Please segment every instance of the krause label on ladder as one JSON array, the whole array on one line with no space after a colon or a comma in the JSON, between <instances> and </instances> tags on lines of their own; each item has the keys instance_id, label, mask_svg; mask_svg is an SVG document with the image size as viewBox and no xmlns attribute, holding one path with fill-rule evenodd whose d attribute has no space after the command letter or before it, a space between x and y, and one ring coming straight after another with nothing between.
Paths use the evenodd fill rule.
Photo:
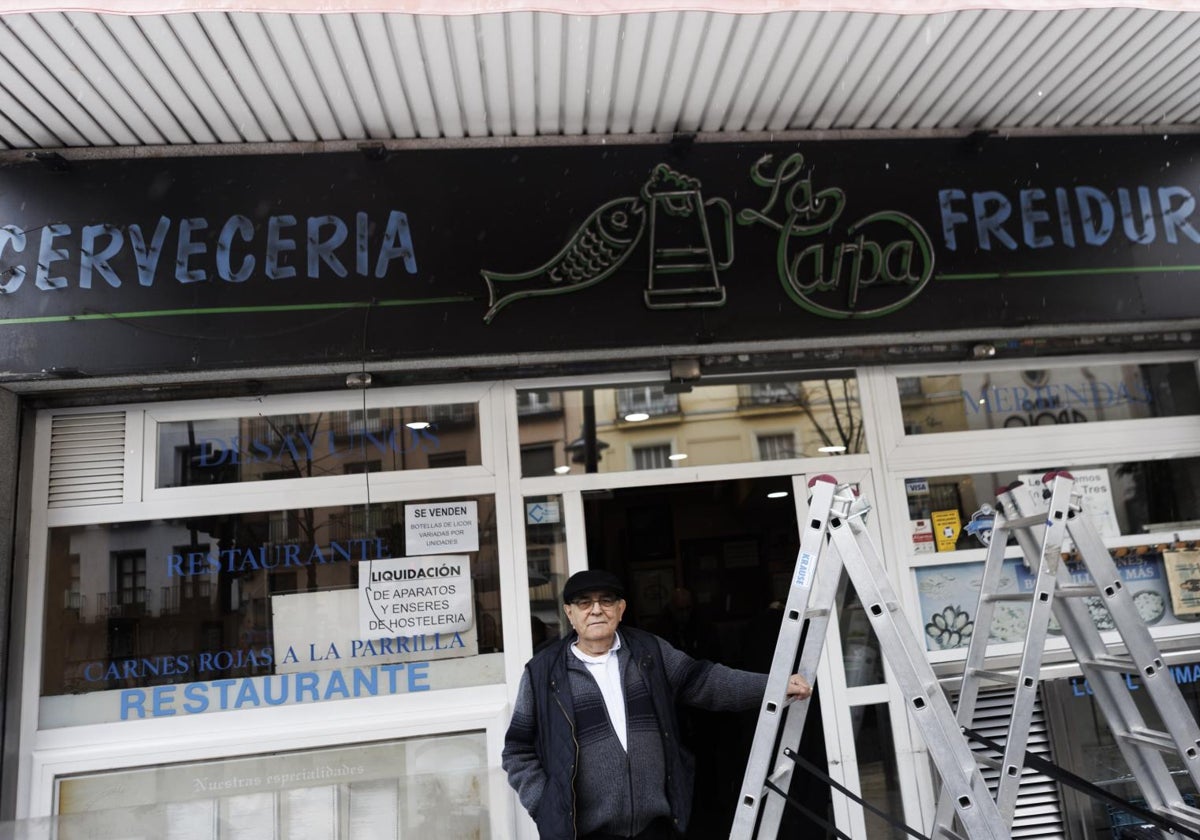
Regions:
<instances>
[{"instance_id":1,"label":"krause label on ladder","mask_svg":"<svg viewBox=\"0 0 1200 840\"><path fill-rule=\"evenodd\" d=\"M812 554L802 551L797 561L795 581L793 585L803 588L810 588L814 574L815 557Z\"/></svg>"}]
</instances>

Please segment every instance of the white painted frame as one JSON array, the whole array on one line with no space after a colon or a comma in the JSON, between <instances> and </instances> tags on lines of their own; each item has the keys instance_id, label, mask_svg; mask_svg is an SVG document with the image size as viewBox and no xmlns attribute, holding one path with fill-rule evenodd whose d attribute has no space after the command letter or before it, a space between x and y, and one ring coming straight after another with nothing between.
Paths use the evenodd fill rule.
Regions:
<instances>
[{"instance_id":1,"label":"white painted frame","mask_svg":"<svg viewBox=\"0 0 1200 840\"><path fill-rule=\"evenodd\" d=\"M18 820L54 814L56 779L64 775L166 763L177 763L483 729L487 741L491 831L494 836L511 836L516 818L514 802L498 762L512 706L507 686L523 664L519 627L528 627L527 600L515 595L528 590L524 570L518 582L514 563L504 562L521 530L507 489L509 462L496 442L505 439L504 388L496 383L369 391L367 392L265 396L254 401L266 413L294 413L321 408L350 409L375 406L477 402L482 466L362 476L255 482L216 487L153 489L157 422L191 418L247 416L245 401L237 399L44 411L36 418L24 639L26 648L19 695L22 706L16 808ZM219 726L210 714L38 730L38 716L44 616L45 564L48 528L161 518L187 511L191 515L275 510L296 507L450 497L461 495L491 495L495 498L503 615L515 615L525 601L526 622L504 621L506 683L402 695L219 713ZM124 504L48 509L50 429L54 414L110 413L116 409L127 412Z\"/></svg>"}]
</instances>

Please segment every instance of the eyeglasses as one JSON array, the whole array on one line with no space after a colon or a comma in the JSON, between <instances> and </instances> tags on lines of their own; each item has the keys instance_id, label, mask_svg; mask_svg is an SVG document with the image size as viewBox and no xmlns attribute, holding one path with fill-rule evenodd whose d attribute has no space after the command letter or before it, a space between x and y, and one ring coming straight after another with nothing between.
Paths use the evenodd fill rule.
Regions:
<instances>
[{"instance_id":1,"label":"eyeglasses","mask_svg":"<svg viewBox=\"0 0 1200 840\"><path fill-rule=\"evenodd\" d=\"M598 597L581 596L576 598L571 601L572 605L579 610L590 611L594 603L598 603L603 610L612 610L621 599L613 595L603 595Z\"/></svg>"}]
</instances>

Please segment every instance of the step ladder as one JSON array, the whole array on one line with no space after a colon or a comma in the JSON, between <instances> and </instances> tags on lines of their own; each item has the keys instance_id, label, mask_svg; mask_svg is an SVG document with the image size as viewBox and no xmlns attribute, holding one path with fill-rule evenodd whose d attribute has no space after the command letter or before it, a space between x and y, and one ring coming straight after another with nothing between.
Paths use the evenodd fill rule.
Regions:
<instances>
[{"instance_id":1,"label":"step ladder","mask_svg":"<svg viewBox=\"0 0 1200 840\"><path fill-rule=\"evenodd\" d=\"M1043 477L1042 500L1032 500L1015 485L998 493L996 514L988 546L973 630L957 700L956 716L959 726L970 727L982 684L1011 685L1015 693L1003 753L999 759L977 752L979 761L999 771L994 801L1005 825L1012 823L1051 615L1058 621L1149 809L1187 828L1200 830L1200 810L1185 805L1163 756L1177 754L1195 786L1200 790L1200 731L1101 538L1082 514L1082 503L1069 473L1053 472ZM1031 607L1020 663L1014 670L990 671L984 658L997 603L1023 600ZM1035 575L1032 592L1000 593L1000 583L1009 535L1014 536L1029 571ZM1108 610L1123 646L1123 654L1105 643L1090 615L1087 599L1096 599ZM1143 719L1126 682L1126 675L1136 675L1159 715L1165 731L1152 730ZM955 790L947 786L940 792L933 835L954 837ZM1064 540L1068 535L1091 582L1078 584L1063 557Z\"/></svg>"},{"instance_id":2,"label":"step ladder","mask_svg":"<svg viewBox=\"0 0 1200 840\"><path fill-rule=\"evenodd\" d=\"M919 641L899 609L899 601L863 523L870 504L830 476L818 476L809 482L811 497L805 526L764 697L730 835L731 840L776 839L785 801L769 784L788 792L794 767L789 746L799 744L810 700L788 701L786 690L789 675L798 672L813 682L843 572L849 577L864 607L885 658L940 775L950 808L971 840L1009 840L1009 831Z\"/></svg>"}]
</instances>

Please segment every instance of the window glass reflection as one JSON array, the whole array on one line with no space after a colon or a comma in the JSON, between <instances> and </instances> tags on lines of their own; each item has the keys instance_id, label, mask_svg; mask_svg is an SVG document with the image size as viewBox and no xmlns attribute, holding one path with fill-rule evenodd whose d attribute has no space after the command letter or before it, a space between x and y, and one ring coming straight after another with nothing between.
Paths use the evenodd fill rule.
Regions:
<instances>
[{"instance_id":1,"label":"window glass reflection","mask_svg":"<svg viewBox=\"0 0 1200 840\"><path fill-rule=\"evenodd\" d=\"M1163 627L1200 620L1200 555L1193 535L1200 527L1200 458L1133 462L1070 469L1081 494L1082 515L1103 538L1144 537L1145 541L1111 547L1110 552L1145 624ZM945 551L948 563L922 566L914 570L928 649L941 650L967 647L972 634L983 566L982 562L953 562L953 551L984 546L989 537L992 491L984 490L1024 482L1012 492L1040 501L1046 468L983 474L906 479L914 558ZM1028 604L1005 602L997 605L989 637L998 643L1023 640L1029 612ZM1036 579L1019 559L1006 560L998 589L1002 593L1030 592ZM1111 617L1098 597L1087 599L1090 615L1100 631L1114 628ZM1080 584L1091 580L1077 555L1068 552L1067 567Z\"/></svg>"},{"instance_id":2,"label":"window glass reflection","mask_svg":"<svg viewBox=\"0 0 1200 840\"><path fill-rule=\"evenodd\" d=\"M1073 466L1068 469L1081 493L1082 513L1102 537L1132 536L1158 532L1176 532L1200 527L1200 458L1192 458ZM912 539L911 552L916 555L984 547L997 489L1022 484L1016 492L1029 501L1040 501L1043 488L1042 478L1058 468L1052 464L1027 468L982 473L906 477L905 486Z\"/></svg>"},{"instance_id":3,"label":"window glass reflection","mask_svg":"<svg viewBox=\"0 0 1200 840\"><path fill-rule=\"evenodd\" d=\"M525 502L525 530L533 647L534 652L571 633L562 608L561 588L568 575L568 566L566 534L561 495L539 497L526 497Z\"/></svg>"},{"instance_id":4,"label":"window glass reflection","mask_svg":"<svg viewBox=\"0 0 1200 840\"><path fill-rule=\"evenodd\" d=\"M984 429L1088 423L1142 418L1184 416L1200 413L1200 390L1194 363L1134 365L1101 365L907 377L897 379L905 433L912 435Z\"/></svg>"},{"instance_id":5,"label":"window glass reflection","mask_svg":"<svg viewBox=\"0 0 1200 840\"><path fill-rule=\"evenodd\" d=\"M903 819L904 811L895 756L894 741L887 703L853 707L850 711L862 798L876 808L899 819ZM908 837L906 833L870 811L863 809L868 840L901 840Z\"/></svg>"},{"instance_id":6,"label":"window glass reflection","mask_svg":"<svg viewBox=\"0 0 1200 840\"><path fill-rule=\"evenodd\" d=\"M57 528L49 532L42 695L55 696L211 682L207 688L120 695L121 708L100 713L135 718L416 690L503 679L485 668L449 670L434 676L415 667L378 670L395 664L449 661L503 650L494 500L489 495L459 499L286 510ZM363 579L404 557L428 557L411 570ZM313 673L351 667L340 683ZM289 678L247 687L243 680L289 674ZM383 617L387 629L362 630L370 616ZM442 625L460 614L466 627ZM78 709L61 703L66 710L65 726Z\"/></svg>"},{"instance_id":7,"label":"window glass reflection","mask_svg":"<svg viewBox=\"0 0 1200 840\"><path fill-rule=\"evenodd\" d=\"M839 615L839 625L846 681L849 687L854 687L884 683L883 661L879 644L866 612L853 587L844 579L842 586L845 591Z\"/></svg>"},{"instance_id":8,"label":"window glass reflection","mask_svg":"<svg viewBox=\"0 0 1200 840\"><path fill-rule=\"evenodd\" d=\"M475 403L343 410L158 423L157 487L178 487L378 472L480 465L481 444Z\"/></svg>"},{"instance_id":9,"label":"window glass reflection","mask_svg":"<svg viewBox=\"0 0 1200 840\"><path fill-rule=\"evenodd\" d=\"M1088 681L1080 676L1043 681L1042 687L1055 714L1050 732L1055 763L1120 798L1146 807L1139 786L1124 758ZM1134 814L1102 800L1079 795L1063 797L1068 809L1067 820L1084 825L1087 837L1123 840L1170 835L1160 833ZM1200 714L1200 663L1186 662L1169 666L1169 670L1193 716ZM1140 678L1135 674L1125 676L1127 692L1149 729L1162 731L1166 729ZM1196 794L1180 756L1173 751L1163 751L1162 755L1167 770L1176 781L1187 803L1195 808Z\"/></svg>"},{"instance_id":10,"label":"window glass reflection","mask_svg":"<svg viewBox=\"0 0 1200 840\"><path fill-rule=\"evenodd\" d=\"M604 388L519 391L517 400L523 476L653 469L862 453L866 448L857 382L851 372L830 371L811 378L678 387L663 383Z\"/></svg>"},{"instance_id":11,"label":"window glass reflection","mask_svg":"<svg viewBox=\"0 0 1200 840\"><path fill-rule=\"evenodd\" d=\"M481 731L420 737L398 741L105 772L64 778L58 782L58 816L53 819L62 836L132 836L215 840L233 837L427 837L442 840L466 840L491 836L486 736Z\"/></svg>"}]
</instances>

